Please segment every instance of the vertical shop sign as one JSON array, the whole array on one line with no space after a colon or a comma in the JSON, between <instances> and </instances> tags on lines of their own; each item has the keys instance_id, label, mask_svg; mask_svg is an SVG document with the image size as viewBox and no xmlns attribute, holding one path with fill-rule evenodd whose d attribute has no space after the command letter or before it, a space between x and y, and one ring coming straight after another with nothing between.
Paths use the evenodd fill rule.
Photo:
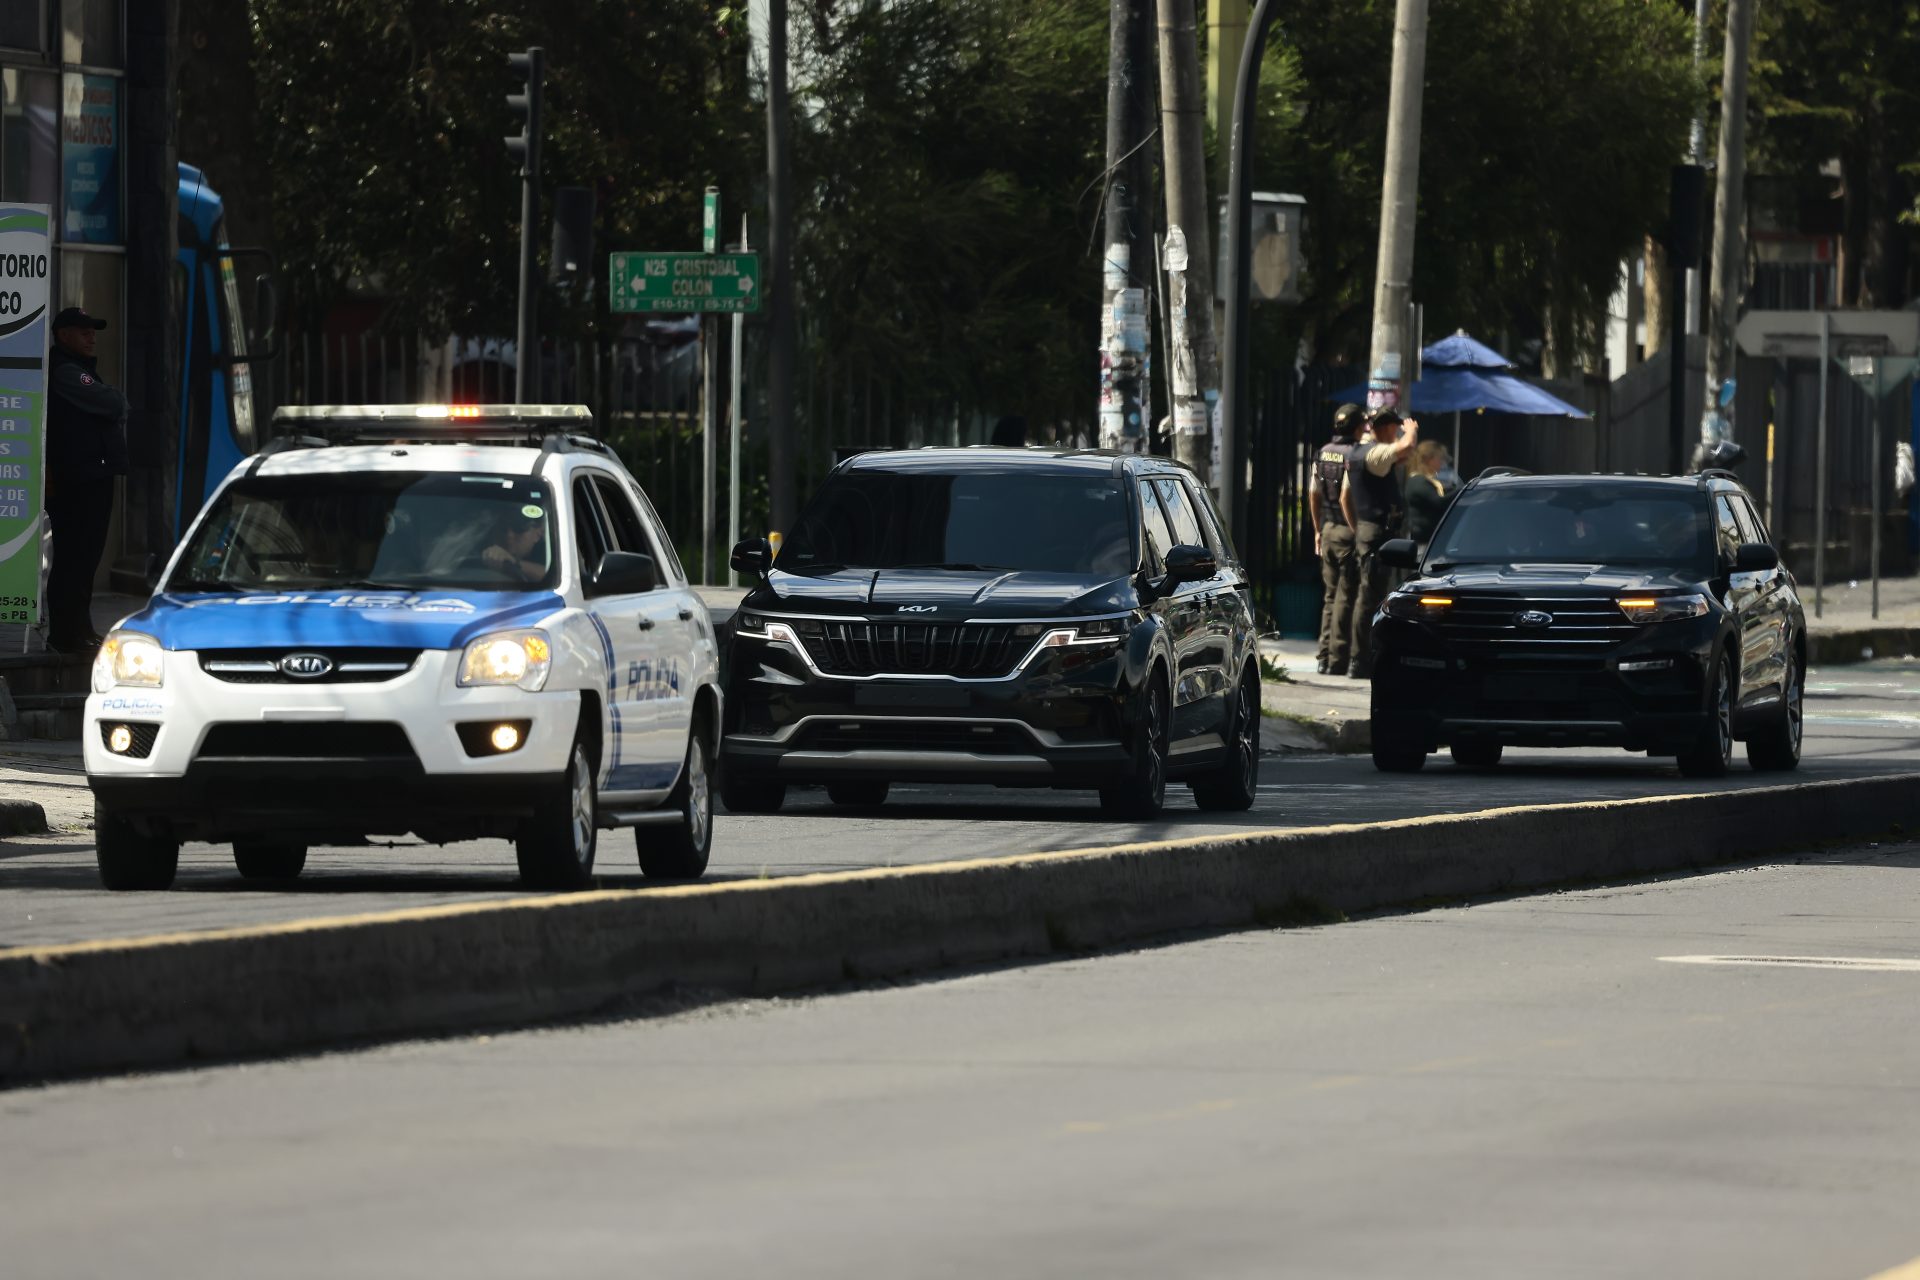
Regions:
<instances>
[{"instance_id":1,"label":"vertical shop sign","mask_svg":"<svg viewBox=\"0 0 1920 1280\"><path fill-rule=\"evenodd\" d=\"M41 534L44 490L44 415L50 261L49 207L0 203L0 623L37 623L40 615Z\"/></svg>"},{"instance_id":2,"label":"vertical shop sign","mask_svg":"<svg viewBox=\"0 0 1920 1280\"><path fill-rule=\"evenodd\" d=\"M120 82L117 77L67 72L63 78L62 136L64 217L62 227L63 239L69 243L118 244L122 241L119 150L120 124L119 98Z\"/></svg>"}]
</instances>

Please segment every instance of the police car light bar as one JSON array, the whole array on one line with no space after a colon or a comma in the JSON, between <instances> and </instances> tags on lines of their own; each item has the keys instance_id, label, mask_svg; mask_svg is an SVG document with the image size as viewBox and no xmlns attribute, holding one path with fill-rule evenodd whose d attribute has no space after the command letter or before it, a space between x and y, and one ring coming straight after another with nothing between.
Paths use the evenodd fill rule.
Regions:
<instances>
[{"instance_id":1,"label":"police car light bar","mask_svg":"<svg viewBox=\"0 0 1920 1280\"><path fill-rule=\"evenodd\" d=\"M276 409L273 420L277 434L310 434L332 439L426 440L430 439L481 440L490 434L497 438L520 438L550 432L565 434L591 430L592 413L585 405L500 404L478 405L417 404L286 406Z\"/></svg>"}]
</instances>

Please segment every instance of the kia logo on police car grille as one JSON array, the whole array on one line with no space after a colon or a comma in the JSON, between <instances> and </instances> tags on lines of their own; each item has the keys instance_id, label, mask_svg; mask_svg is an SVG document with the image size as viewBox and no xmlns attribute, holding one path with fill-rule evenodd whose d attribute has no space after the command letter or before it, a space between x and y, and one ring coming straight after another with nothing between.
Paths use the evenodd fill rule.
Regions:
<instances>
[{"instance_id":1,"label":"kia logo on police car grille","mask_svg":"<svg viewBox=\"0 0 1920 1280\"><path fill-rule=\"evenodd\" d=\"M288 655L279 660L278 667L283 674L292 677L306 679L323 677L333 670L334 664L330 658L318 653L297 653Z\"/></svg>"},{"instance_id":2,"label":"kia logo on police car grille","mask_svg":"<svg viewBox=\"0 0 1920 1280\"><path fill-rule=\"evenodd\" d=\"M1549 613L1538 610L1526 610L1517 615L1515 621L1520 626L1532 628L1546 627L1552 623L1554 617Z\"/></svg>"}]
</instances>

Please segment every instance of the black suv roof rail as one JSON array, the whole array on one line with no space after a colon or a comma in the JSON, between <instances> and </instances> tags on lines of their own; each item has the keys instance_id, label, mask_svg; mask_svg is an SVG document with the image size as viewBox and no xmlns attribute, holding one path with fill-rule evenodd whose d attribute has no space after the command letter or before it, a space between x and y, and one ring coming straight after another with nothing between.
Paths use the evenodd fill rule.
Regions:
<instances>
[{"instance_id":1,"label":"black suv roof rail","mask_svg":"<svg viewBox=\"0 0 1920 1280\"><path fill-rule=\"evenodd\" d=\"M1513 466L1498 465L1485 468L1475 477L1475 481L1506 476L1527 476L1533 474L1526 469Z\"/></svg>"},{"instance_id":2,"label":"black suv roof rail","mask_svg":"<svg viewBox=\"0 0 1920 1280\"><path fill-rule=\"evenodd\" d=\"M1725 468L1707 468L1697 473L1702 482L1711 479L1723 479L1739 483L1739 477L1733 472Z\"/></svg>"}]
</instances>

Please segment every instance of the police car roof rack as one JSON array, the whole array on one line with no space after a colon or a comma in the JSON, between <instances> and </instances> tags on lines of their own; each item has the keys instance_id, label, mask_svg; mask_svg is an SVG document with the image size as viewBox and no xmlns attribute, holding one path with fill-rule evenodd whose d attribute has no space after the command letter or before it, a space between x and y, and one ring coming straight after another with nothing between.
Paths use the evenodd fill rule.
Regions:
<instances>
[{"instance_id":1,"label":"police car roof rack","mask_svg":"<svg viewBox=\"0 0 1920 1280\"><path fill-rule=\"evenodd\" d=\"M328 445L395 442L510 443L548 448L548 441L563 440L562 450L585 448L605 450L588 432L594 419L585 405L490 405L389 404L365 405L284 406L275 410L273 421L277 436L294 435Z\"/></svg>"}]
</instances>

